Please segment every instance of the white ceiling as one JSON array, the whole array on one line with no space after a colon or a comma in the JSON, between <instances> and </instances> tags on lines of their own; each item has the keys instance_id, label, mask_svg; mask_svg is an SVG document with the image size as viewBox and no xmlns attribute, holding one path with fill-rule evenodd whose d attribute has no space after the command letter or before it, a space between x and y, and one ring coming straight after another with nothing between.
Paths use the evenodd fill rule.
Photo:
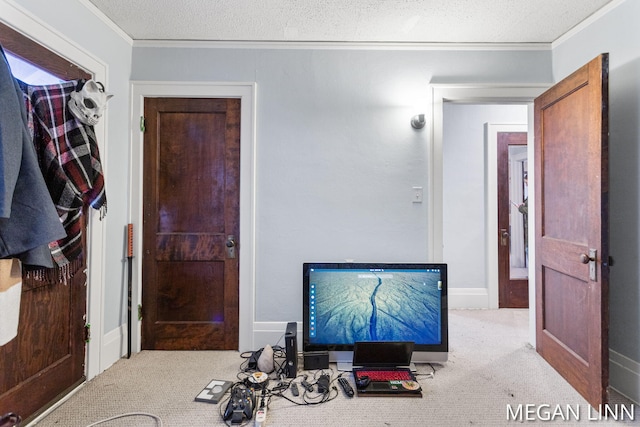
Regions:
<instances>
[{"instance_id":1,"label":"white ceiling","mask_svg":"<svg viewBox=\"0 0 640 427\"><path fill-rule=\"evenodd\" d=\"M613 0L89 0L119 27L134 40L268 41L277 42L305 41L316 42L447 43L551 43L604 6Z\"/></svg>"}]
</instances>

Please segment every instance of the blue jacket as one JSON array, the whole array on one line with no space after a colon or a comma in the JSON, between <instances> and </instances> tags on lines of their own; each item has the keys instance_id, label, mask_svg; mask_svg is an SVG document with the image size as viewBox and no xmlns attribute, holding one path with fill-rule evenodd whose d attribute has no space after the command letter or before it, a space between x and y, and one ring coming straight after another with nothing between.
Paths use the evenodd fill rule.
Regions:
<instances>
[{"instance_id":1,"label":"blue jacket","mask_svg":"<svg viewBox=\"0 0 640 427\"><path fill-rule=\"evenodd\" d=\"M48 244L67 236L58 215L38 165L38 161L28 128L26 109L21 89L12 74L4 52L0 46L1 57L0 62L0 258L18 258L26 265L46 267L54 267Z\"/></svg>"}]
</instances>

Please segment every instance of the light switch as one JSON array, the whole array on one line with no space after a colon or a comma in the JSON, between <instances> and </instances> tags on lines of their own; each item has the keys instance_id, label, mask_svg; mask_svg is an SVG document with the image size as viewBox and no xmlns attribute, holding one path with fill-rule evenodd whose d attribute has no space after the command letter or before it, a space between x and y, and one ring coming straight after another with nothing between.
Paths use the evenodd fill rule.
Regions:
<instances>
[{"instance_id":1,"label":"light switch","mask_svg":"<svg viewBox=\"0 0 640 427\"><path fill-rule=\"evenodd\" d=\"M413 192L413 197L412 202L415 203L422 203L423 199L423 187L414 187L412 188Z\"/></svg>"}]
</instances>

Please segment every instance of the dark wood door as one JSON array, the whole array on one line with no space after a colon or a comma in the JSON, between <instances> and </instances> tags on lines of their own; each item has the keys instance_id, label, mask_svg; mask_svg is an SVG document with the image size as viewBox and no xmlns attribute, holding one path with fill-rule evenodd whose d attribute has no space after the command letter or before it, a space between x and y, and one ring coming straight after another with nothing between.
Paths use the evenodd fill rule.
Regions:
<instances>
[{"instance_id":1,"label":"dark wood door","mask_svg":"<svg viewBox=\"0 0 640 427\"><path fill-rule=\"evenodd\" d=\"M18 335L11 341L0 348L0 415L11 411L21 415L24 420L28 419L45 409L85 380L84 359L85 337L84 333L86 298L86 277L84 268L80 268L67 284L41 282L33 279L23 280Z\"/></svg>"},{"instance_id":2,"label":"dark wood door","mask_svg":"<svg viewBox=\"0 0 640 427\"><path fill-rule=\"evenodd\" d=\"M603 54L584 66L550 89L535 100L536 240L536 312L537 350L593 406L607 402L608 374L608 134L608 54Z\"/></svg>"},{"instance_id":3,"label":"dark wood door","mask_svg":"<svg viewBox=\"0 0 640 427\"><path fill-rule=\"evenodd\" d=\"M498 224L499 308L528 308L528 197L526 159L527 132L499 132L497 136L498 198Z\"/></svg>"},{"instance_id":4,"label":"dark wood door","mask_svg":"<svg viewBox=\"0 0 640 427\"><path fill-rule=\"evenodd\" d=\"M0 415L9 412L16 412L27 422L64 396L75 387L85 381L85 320L87 287L85 258L75 265L73 276L69 281L41 281L31 278L23 278L18 333L14 339L0 348ZM30 39L3 24L0 24L0 43L10 52L47 71L63 80L90 79L91 75ZM86 223L83 227L83 253L86 254L86 227Z\"/></svg>"},{"instance_id":5,"label":"dark wood door","mask_svg":"<svg viewBox=\"0 0 640 427\"><path fill-rule=\"evenodd\" d=\"M237 349L239 316L239 249L235 246L239 238L240 99L146 98L144 107L146 123L144 159L143 291L142 348L147 349L180 350Z\"/></svg>"}]
</instances>

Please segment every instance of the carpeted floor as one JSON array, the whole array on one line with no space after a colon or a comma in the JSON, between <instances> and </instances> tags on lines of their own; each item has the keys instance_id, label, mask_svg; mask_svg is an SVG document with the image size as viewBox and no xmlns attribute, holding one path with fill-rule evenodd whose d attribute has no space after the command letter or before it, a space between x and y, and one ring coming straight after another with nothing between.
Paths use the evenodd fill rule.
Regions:
<instances>
[{"instance_id":1,"label":"carpeted floor","mask_svg":"<svg viewBox=\"0 0 640 427\"><path fill-rule=\"evenodd\" d=\"M288 390L280 397L274 396L269 403L265 426L299 427L334 426L364 427L461 426L512 426L524 423L561 426L586 425L603 426L640 425L640 408L615 392L611 393L610 408L608 420L593 420L599 417L578 393L543 360L527 342L528 310L451 310L449 315L450 357L446 364L433 366L435 373L430 365L418 365L418 379L424 390L423 398L375 397L346 398L337 384L326 403L305 405ZM186 352L145 351L122 360L88 383L51 413L31 424L40 427L85 427L104 419L129 413L145 413L159 418L164 426L209 426L226 425L220 414L227 402L213 404L194 401L195 396L213 379L235 381L243 360L238 352L222 352L208 351ZM148 415L132 415L105 422L101 426L157 426L160 422ZM312 402L320 401L318 393L309 393L306 399ZM299 382L305 373L312 379L317 372L300 372ZM244 425L254 426L253 420Z\"/></svg>"}]
</instances>

